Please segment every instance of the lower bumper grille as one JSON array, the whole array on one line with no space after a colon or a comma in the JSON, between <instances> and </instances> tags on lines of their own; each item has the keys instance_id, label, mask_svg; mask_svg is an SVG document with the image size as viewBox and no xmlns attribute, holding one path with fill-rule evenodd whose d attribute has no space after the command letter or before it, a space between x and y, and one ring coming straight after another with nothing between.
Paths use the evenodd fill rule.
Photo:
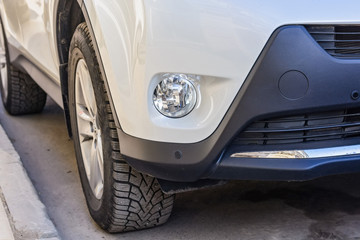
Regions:
<instances>
[{"instance_id":1,"label":"lower bumper grille","mask_svg":"<svg viewBox=\"0 0 360 240\"><path fill-rule=\"evenodd\" d=\"M268 119L254 122L238 135L232 144L243 145L266 145L296 143L315 141L321 141L337 139L342 139L360 136L360 108L355 109L348 109L344 110L310 114Z\"/></svg>"},{"instance_id":2,"label":"lower bumper grille","mask_svg":"<svg viewBox=\"0 0 360 240\"><path fill-rule=\"evenodd\" d=\"M360 25L320 25L318 26L314 25L310 25L305 27L313 38L318 42L321 47L331 55L338 58L360 58Z\"/></svg>"}]
</instances>

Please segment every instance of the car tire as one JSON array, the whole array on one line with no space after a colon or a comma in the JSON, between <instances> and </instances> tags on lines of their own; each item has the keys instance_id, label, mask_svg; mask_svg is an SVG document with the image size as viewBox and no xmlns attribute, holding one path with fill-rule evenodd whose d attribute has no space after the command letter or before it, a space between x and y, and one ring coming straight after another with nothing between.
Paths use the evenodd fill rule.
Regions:
<instances>
[{"instance_id":1,"label":"car tire","mask_svg":"<svg viewBox=\"0 0 360 240\"><path fill-rule=\"evenodd\" d=\"M1 70L0 79L0 88L2 99L3 104L8 113L12 115L16 115L36 113L41 112L45 106L46 100L47 95L35 82L28 74L22 72L15 67L10 63L9 58L6 36L5 35L4 28L2 24L2 20L0 18L0 28L1 33L0 38L0 72Z\"/></svg>"},{"instance_id":2,"label":"car tire","mask_svg":"<svg viewBox=\"0 0 360 240\"><path fill-rule=\"evenodd\" d=\"M82 23L77 27L71 42L69 56L69 95L71 123L79 172L82 185L89 211L94 220L105 230L109 232L122 232L143 229L163 224L167 221L171 213L175 195L167 195L162 192L157 179L138 172L127 163L119 148L119 141L108 96L93 46L93 42L86 24ZM88 140L90 144L86 145Z\"/></svg>"}]
</instances>

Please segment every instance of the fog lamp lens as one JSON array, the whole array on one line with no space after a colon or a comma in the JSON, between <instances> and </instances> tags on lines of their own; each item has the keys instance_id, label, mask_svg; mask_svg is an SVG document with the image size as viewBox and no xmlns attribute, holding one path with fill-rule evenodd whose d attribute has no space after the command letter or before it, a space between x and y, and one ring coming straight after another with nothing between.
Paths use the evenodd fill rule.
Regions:
<instances>
[{"instance_id":1,"label":"fog lamp lens","mask_svg":"<svg viewBox=\"0 0 360 240\"><path fill-rule=\"evenodd\" d=\"M192 82L193 80L190 76L183 74L163 74L160 82L157 86L154 91L153 97L153 101L156 108L160 113L168 117L177 118L183 117L192 111L196 104L197 98L196 94L196 90Z\"/></svg>"}]
</instances>

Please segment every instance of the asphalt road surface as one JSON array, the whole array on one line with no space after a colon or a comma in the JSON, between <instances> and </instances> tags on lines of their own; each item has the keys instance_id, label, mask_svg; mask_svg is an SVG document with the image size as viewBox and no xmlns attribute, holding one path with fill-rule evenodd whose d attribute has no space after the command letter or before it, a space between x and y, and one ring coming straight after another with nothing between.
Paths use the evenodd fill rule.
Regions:
<instances>
[{"instance_id":1,"label":"asphalt road surface","mask_svg":"<svg viewBox=\"0 0 360 240\"><path fill-rule=\"evenodd\" d=\"M74 154L72 141L68 138L62 111L53 101L49 100L43 113L34 115L15 117L7 115L1 105L0 110L0 121L21 157L25 167L61 236L64 239L198 239L255 239L318 240L360 239L360 174L345 175L329 177L303 183L235 181L223 186L189 193L178 194L171 218L167 224L157 228L135 232L114 235L105 233L92 221L87 209L79 180Z\"/></svg>"}]
</instances>

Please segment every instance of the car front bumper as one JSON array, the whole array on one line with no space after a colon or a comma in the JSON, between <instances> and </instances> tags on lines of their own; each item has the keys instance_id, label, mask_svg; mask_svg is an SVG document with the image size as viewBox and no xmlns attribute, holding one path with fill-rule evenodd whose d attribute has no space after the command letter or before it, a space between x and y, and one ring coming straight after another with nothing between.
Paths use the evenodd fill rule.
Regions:
<instances>
[{"instance_id":1,"label":"car front bumper","mask_svg":"<svg viewBox=\"0 0 360 240\"><path fill-rule=\"evenodd\" d=\"M305 180L331 174L360 171L360 155L329 156L313 159L293 159L230 157L239 151L238 147L231 145L234 138L250 124L258 119L295 114L302 114L346 108L356 108L360 106L360 100L352 98L352 92L359 90L360 60L352 59L338 59L331 56L318 44L303 26L297 25L279 27L272 35L248 76L229 109L214 133L206 139L196 143L186 144L168 143L145 140L128 135L119 128L120 145L121 153L127 156L129 164L141 171L161 179L183 182L192 182L201 179L244 179ZM266 146L270 151L283 150L294 150L336 147L340 145L357 145L358 137L344 140L326 141L320 144L316 143L278 145L274 147ZM288 72L299 72L304 76L303 85L299 84L299 93L291 89L294 82L287 86L281 87L280 79ZM242 147L240 152L256 151L253 147L246 148Z\"/></svg>"}]
</instances>

